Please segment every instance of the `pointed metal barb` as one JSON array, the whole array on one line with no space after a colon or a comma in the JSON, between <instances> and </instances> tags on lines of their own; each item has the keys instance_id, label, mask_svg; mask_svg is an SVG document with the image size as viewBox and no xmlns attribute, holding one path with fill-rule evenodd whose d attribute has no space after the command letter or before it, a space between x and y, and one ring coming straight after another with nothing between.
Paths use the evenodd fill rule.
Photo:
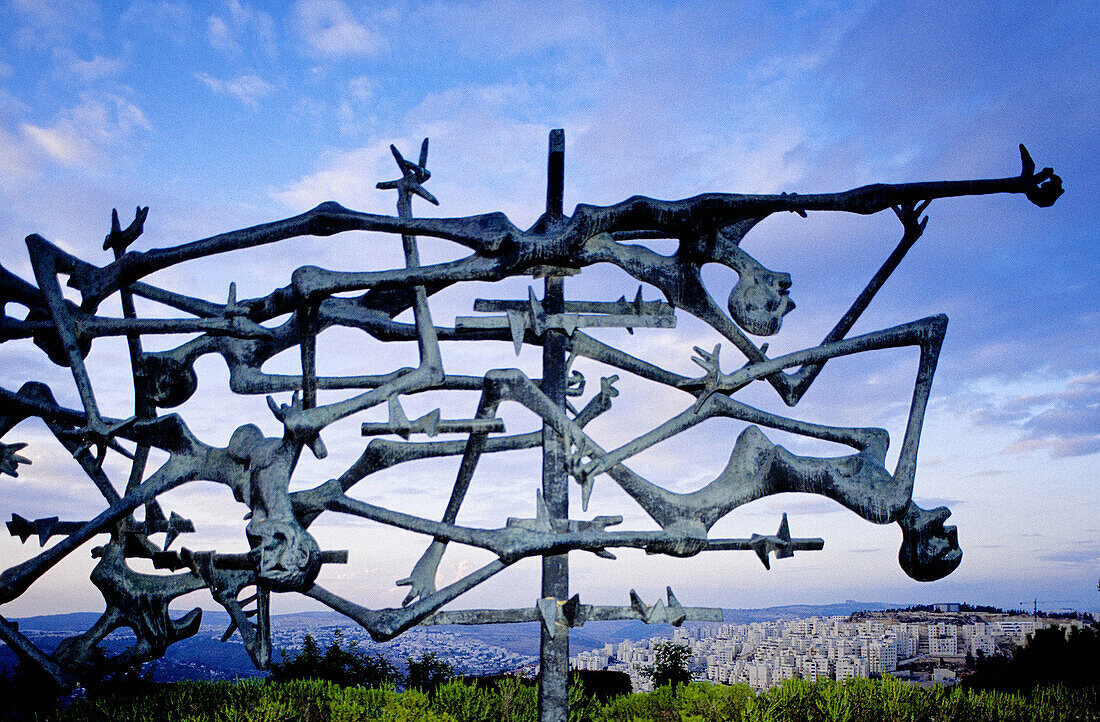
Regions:
<instances>
[{"instance_id":1,"label":"pointed metal barb","mask_svg":"<svg viewBox=\"0 0 1100 722\"><path fill-rule=\"evenodd\" d=\"M500 623L540 622L549 634L552 626L555 636L559 629L576 628L593 621L638 620L644 621L648 616L652 623L664 623L679 626L685 621L720 622L724 619L721 609L706 607L683 607L673 594L669 593L667 602L657 604L663 611L660 618L653 616L653 608L645 604L634 592L629 606L596 605L582 604L577 593L565 601L550 597L538 600L534 607L506 609L473 609L437 612L419 622L424 626L443 625L462 625Z\"/></svg>"},{"instance_id":2,"label":"pointed metal barb","mask_svg":"<svg viewBox=\"0 0 1100 722\"><path fill-rule=\"evenodd\" d=\"M131 428L137 420L136 415L114 424L109 424L100 419L89 419L89 423L81 428L65 430L58 432L59 436L78 439L79 443L72 449L72 457L77 458L95 446L97 451L93 467L97 472L101 469L106 457L107 450L111 449L129 459L133 459L134 455L119 444L114 438L118 434Z\"/></svg>"},{"instance_id":3,"label":"pointed metal barb","mask_svg":"<svg viewBox=\"0 0 1100 722\"><path fill-rule=\"evenodd\" d=\"M12 519L6 524L10 535L18 537L23 544L31 536L38 536L40 547L44 547L52 536L63 536L75 533L89 522L83 521L62 521L57 517L40 518L35 520L28 520L13 512ZM102 533L107 533L110 529L104 529Z\"/></svg>"},{"instance_id":4,"label":"pointed metal barb","mask_svg":"<svg viewBox=\"0 0 1100 722\"><path fill-rule=\"evenodd\" d=\"M103 242L103 250L114 250L116 256L125 253L127 249L143 232L143 226L150 208L137 206L135 214L135 218L125 230L121 230L117 209L112 209L112 225L111 230Z\"/></svg>"},{"instance_id":5,"label":"pointed metal barb","mask_svg":"<svg viewBox=\"0 0 1100 722\"><path fill-rule=\"evenodd\" d=\"M428 148L428 137L422 141L419 159L419 163L414 163L405 159L395 145L390 145L391 152L402 174L402 178L377 183L376 188L380 190L397 190L401 193L417 195L431 203L438 206L439 202L433 195L423 188L422 184L430 178L431 174L426 168Z\"/></svg>"},{"instance_id":6,"label":"pointed metal barb","mask_svg":"<svg viewBox=\"0 0 1100 722\"><path fill-rule=\"evenodd\" d=\"M589 520L567 519L555 520L551 518L547 505L541 491L536 491L536 516L532 518L525 518L509 517L506 521L506 527L523 529L540 532L573 533L604 532L607 527L622 524L623 517L618 515L601 515ZM591 551L602 558L615 559L613 555L605 549L597 549Z\"/></svg>"},{"instance_id":7,"label":"pointed metal barb","mask_svg":"<svg viewBox=\"0 0 1100 722\"><path fill-rule=\"evenodd\" d=\"M687 612L677 599L672 590L671 586L666 586L667 600L667 608L666 612L667 620L672 626L680 626L687 617Z\"/></svg>"},{"instance_id":8,"label":"pointed metal barb","mask_svg":"<svg viewBox=\"0 0 1100 722\"><path fill-rule=\"evenodd\" d=\"M572 628L582 626L585 620L584 617L585 605L580 604L579 594L575 594L560 606L566 626Z\"/></svg>"},{"instance_id":9,"label":"pointed metal barb","mask_svg":"<svg viewBox=\"0 0 1100 722\"><path fill-rule=\"evenodd\" d=\"M701 367L707 372L703 384L703 388L699 393L693 406L693 412L697 414L705 402L717 391L721 377L720 358L721 344L716 344L713 350L709 353L699 347L693 347L697 355L691 360Z\"/></svg>"},{"instance_id":10,"label":"pointed metal barb","mask_svg":"<svg viewBox=\"0 0 1100 722\"><path fill-rule=\"evenodd\" d=\"M413 433L423 433L432 438L442 433L482 434L504 432L505 428L502 420L498 418L450 419L441 419L441 411L436 409L414 420L409 420L404 411L397 396L392 396L388 402L389 421L385 422L364 422L361 427L361 435L366 436L396 434L407 440Z\"/></svg>"},{"instance_id":11,"label":"pointed metal barb","mask_svg":"<svg viewBox=\"0 0 1100 722\"><path fill-rule=\"evenodd\" d=\"M788 558L793 556L796 551L812 551L821 550L825 542L819 538L791 538L786 512L782 517L778 531L773 535L754 534L747 540L713 540L708 543L707 548L713 550L719 550L750 549L756 553L766 569L770 569L769 553L774 552L776 558Z\"/></svg>"},{"instance_id":12,"label":"pointed metal barb","mask_svg":"<svg viewBox=\"0 0 1100 722\"><path fill-rule=\"evenodd\" d=\"M807 214L805 210L800 208L793 207L788 210L798 215L803 218L807 218ZM782 198L793 199L797 197L797 193L780 192L780 197Z\"/></svg>"},{"instance_id":13,"label":"pointed metal barb","mask_svg":"<svg viewBox=\"0 0 1100 722\"><path fill-rule=\"evenodd\" d=\"M717 611L717 621L721 621L721 611L708 608L684 608L673 593L671 587L666 587L667 602L659 599L652 605L645 604L635 590L630 590L631 609L645 624L668 624L679 627L686 619L713 620ZM601 613L600 619L607 618ZM596 615L590 614L591 619Z\"/></svg>"},{"instance_id":14,"label":"pointed metal barb","mask_svg":"<svg viewBox=\"0 0 1100 722\"><path fill-rule=\"evenodd\" d=\"M549 512L541 490L536 490L535 496L536 502L536 515L534 518L508 517L506 520L506 527L519 528L533 531L546 532L553 531L550 520Z\"/></svg>"},{"instance_id":15,"label":"pointed metal barb","mask_svg":"<svg viewBox=\"0 0 1100 722\"><path fill-rule=\"evenodd\" d=\"M21 464L32 464L31 460L17 453L20 450L26 447L27 443L5 444L0 442L0 475L6 474L14 477L18 477L18 466Z\"/></svg>"},{"instance_id":16,"label":"pointed metal barb","mask_svg":"<svg viewBox=\"0 0 1100 722\"><path fill-rule=\"evenodd\" d=\"M560 616L560 609L558 600L553 597L545 597L539 599L536 603L536 608L543 626L547 633L551 638L555 637ZM563 627L565 625L564 618L560 618Z\"/></svg>"},{"instance_id":17,"label":"pointed metal barb","mask_svg":"<svg viewBox=\"0 0 1100 722\"><path fill-rule=\"evenodd\" d=\"M505 316L460 316L455 319L456 329L508 329L517 355L521 352L524 337L528 329L537 337L542 338L549 329L561 330L570 337L577 328L626 328L629 332L638 327L655 328L673 328L677 325L674 309L663 301L641 301L641 288L634 302L627 302L624 296L615 302L565 302L565 313L548 314L535 294L534 288L529 287L529 298L525 301L475 299L474 311L504 312Z\"/></svg>"},{"instance_id":18,"label":"pointed metal barb","mask_svg":"<svg viewBox=\"0 0 1100 722\"><path fill-rule=\"evenodd\" d=\"M129 520L125 522L123 529L127 533L147 536L159 533L166 533L163 551L167 551L171 544L182 533L195 533L195 528L193 522L172 511L169 518L165 518L159 504L154 502L146 505L146 517L144 521L140 522Z\"/></svg>"}]
</instances>

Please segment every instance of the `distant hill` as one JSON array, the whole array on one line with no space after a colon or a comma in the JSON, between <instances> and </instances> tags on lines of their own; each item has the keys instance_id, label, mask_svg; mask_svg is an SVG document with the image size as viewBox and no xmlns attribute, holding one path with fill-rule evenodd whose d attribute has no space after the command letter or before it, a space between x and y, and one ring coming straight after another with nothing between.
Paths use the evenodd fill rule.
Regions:
<instances>
[{"instance_id":1,"label":"distant hill","mask_svg":"<svg viewBox=\"0 0 1100 722\"><path fill-rule=\"evenodd\" d=\"M226 612L204 610L201 631L196 636L173 645L157 664L155 678L162 680L252 677L262 674L254 668L238 635L223 644L218 639L230 622ZM538 657L540 641L539 623L527 623L471 626L445 625L421 629L450 632L458 637L534 659ZM847 615L857 611L876 611L897 608L896 604L849 601L823 605L788 605L754 609L723 609L724 623L743 624L818 616ZM570 632L570 653L597 649L608 643L673 635L674 628L667 625L647 625L637 620L590 622ZM15 620L20 630L47 652L51 652L64 637L84 632L99 618L100 614L87 612L27 617ZM308 632L325 645L335 630L359 630L358 626L337 612L319 611L276 615L272 616L272 628L278 636L299 638ZM133 638L129 630L119 630L104 642L109 651L117 651L129 646ZM16 659L10 649L0 642L0 669L14 665ZM385 644L368 650L387 654ZM688 627L707 623L687 622ZM281 645L275 640L276 656ZM187 611L182 608L175 617Z\"/></svg>"}]
</instances>

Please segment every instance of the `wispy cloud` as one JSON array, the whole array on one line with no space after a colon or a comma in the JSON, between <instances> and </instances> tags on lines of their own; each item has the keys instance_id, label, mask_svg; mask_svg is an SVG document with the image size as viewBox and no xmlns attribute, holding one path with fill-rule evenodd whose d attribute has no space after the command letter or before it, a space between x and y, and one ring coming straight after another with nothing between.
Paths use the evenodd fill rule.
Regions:
<instances>
[{"instance_id":1,"label":"wispy cloud","mask_svg":"<svg viewBox=\"0 0 1100 722\"><path fill-rule=\"evenodd\" d=\"M167 0L137 0L121 15L120 22L132 28L139 27L144 31L150 32L162 39L166 39L174 45L181 46L188 42L194 30L194 21L192 9L186 3Z\"/></svg>"},{"instance_id":2,"label":"wispy cloud","mask_svg":"<svg viewBox=\"0 0 1100 722\"><path fill-rule=\"evenodd\" d=\"M92 165L104 160L109 153L120 149L122 143L138 133L151 131L152 127L141 108L120 95L112 94L101 95L84 94L80 104L63 112L51 125L20 124L19 131L32 148L58 164L71 167Z\"/></svg>"},{"instance_id":3,"label":"wispy cloud","mask_svg":"<svg viewBox=\"0 0 1100 722\"><path fill-rule=\"evenodd\" d=\"M1037 556L1039 560L1063 564L1084 565L1095 567L1100 561L1100 543L1093 541L1086 541L1070 542L1058 541L1057 544L1069 547L1048 552Z\"/></svg>"},{"instance_id":4,"label":"wispy cloud","mask_svg":"<svg viewBox=\"0 0 1100 722\"><path fill-rule=\"evenodd\" d=\"M246 47L259 47L269 56L274 54L276 34L274 21L268 13L252 8L237 0L228 0L225 15L213 14L208 16L206 26L206 37L211 46L220 51L237 54L243 52Z\"/></svg>"},{"instance_id":5,"label":"wispy cloud","mask_svg":"<svg viewBox=\"0 0 1100 722\"><path fill-rule=\"evenodd\" d=\"M89 0L59 0L51 2L41 2L37 0L12 0L11 5L24 19L40 26L56 28L75 24L95 15L95 4Z\"/></svg>"},{"instance_id":6,"label":"wispy cloud","mask_svg":"<svg viewBox=\"0 0 1100 722\"><path fill-rule=\"evenodd\" d=\"M305 42L309 53L332 59L355 57L374 54L384 47L384 39L361 22L347 5L339 0L303 0L296 5L297 27Z\"/></svg>"},{"instance_id":7,"label":"wispy cloud","mask_svg":"<svg viewBox=\"0 0 1100 722\"><path fill-rule=\"evenodd\" d=\"M1045 448L1054 458L1087 455L1100 452L1100 372L1092 372L1060 381L1048 382L1045 387L1031 392L1002 397L990 395L985 405L972 412L971 418L978 426L1000 426L1018 429L1018 439L1007 448L1011 451L1028 451Z\"/></svg>"},{"instance_id":8,"label":"wispy cloud","mask_svg":"<svg viewBox=\"0 0 1100 722\"><path fill-rule=\"evenodd\" d=\"M0 192L8 194L30 182L34 182L40 175L39 165L29 151L26 140L10 133L0 127Z\"/></svg>"},{"instance_id":9,"label":"wispy cloud","mask_svg":"<svg viewBox=\"0 0 1100 722\"><path fill-rule=\"evenodd\" d=\"M202 82L214 93L234 98L246 105L254 108L258 106L261 99L271 96L275 91L275 86L257 75L247 74L235 78L223 79L216 78L206 73L199 73L194 76Z\"/></svg>"},{"instance_id":10,"label":"wispy cloud","mask_svg":"<svg viewBox=\"0 0 1100 722\"><path fill-rule=\"evenodd\" d=\"M377 181L388 179L395 171L387 148L391 140L404 150L417 148L422 138L429 135L433 149L430 158L432 192L454 213L484 212L486 203L493 203L518 223L533 221L539 202L538 192L519 195L506 192L513 188L540 188L544 171L537 155L518 159L510 154L517 148L544 145L548 124L516 118L511 109L528 102L531 117L547 112L537 106L538 91L522 84L467 85L430 94L409 112L399 137L324 156L319 168L276 192L275 197L290 208L303 209L325 200L334 200L359 208L382 198L374 188Z\"/></svg>"},{"instance_id":11,"label":"wispy cloud","mask_svg":"<svg viewBox=\"0 0 1100 722\"><path fill-rule=\"evenodd\" d=\"M120 59L96 55L87 60L74 56L67 62L67 70L81 81L88 83L99 80L119 74L126 66L125 62Z\"/></svg>"}]
</instances>

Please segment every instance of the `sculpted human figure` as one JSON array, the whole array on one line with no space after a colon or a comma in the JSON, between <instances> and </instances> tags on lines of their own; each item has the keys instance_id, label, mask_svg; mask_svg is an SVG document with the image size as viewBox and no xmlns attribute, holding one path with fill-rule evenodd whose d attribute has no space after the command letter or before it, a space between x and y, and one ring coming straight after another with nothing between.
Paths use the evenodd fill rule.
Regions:
<instances>
[{"instance_id":1,"label":"sculpted human figure","mask_svg":"<svg viewBox=\"0 0 1100 722\"><path fill-rule=\"evenodd\" d=\"M13 518L8 529L22 539L65 537L0 574L0 605L12 601L61 560L96 536L109 535L92 577L108 608L92 629L64 643L52 661L0 616L0 638L59 679L91 660L103 635L119 625L133 628L139 642L121 661L154 657L198 627L196 612L173 620L168 605L179 595L203 588L228 611L257 667L270 660L269 594L294 591L323 602L385 640L438 614L441 607L524 557L633 548L682 557L712 550L753 550L764 560L822 547L822 539L791 539L785 518L777 534L718 540L708 536L716 521L749 501L784 492L812 493L834 500L870 522L901 526L900 567L914 579L928 582L952 572L962 557L947 508L923 509L912 501L918 443L947 318L934 316L850 337L849 332L926 227L922 214L934 198L1015 192L1044 207L1061 195L1061 180L1048 168L1039 171L1021 145L1021 174L1008 178L865 186L841 192L803 195L710 193L671 202L637 195L610 206L577 205L570 216L547 194L547 212L525 231L499 212L455 218L414 218L411 196L438 203L422 186L428 179L426 139L416 163L391 148L402 176L378 187L398 191L398 216L360 213L328 201L301 215L178 245L132 251L149 209L140 207L125 231L115 213L104 246L114 260L95 266L35 234L26 239L35 284L0 267L0 341L30 339L51 362L70 368L81 408L63 408L45 384L25 382L17 392L0 387L0 438L29 418L42 420L105 498L106 508L88 521ZM903 237L819 345L772 357L759 339L776 336L794 306L791 275L767 268L742 245L753 227L775 213L839 212L869 214L889 209L901 221ZM734 401L734 393L758 380L770 384L788 407L796 405L828 360L910 345L920 352L906 426L894 470L886 468L889 437L883 429L813 424ZM224 303L179 293L143 281L154 272L300 236L334 237L349 230L400 237L405 266L340 272L301 265L282 286L259 298L238 301L233 284ZM657 522L660 530L614 530L622 516L571 519L551 491L537 491L535 518L511 517L499 529L462 526L457 517L484 455L538 447L563 488L570 474L581 486L581 507L586 510L596 480L607 474ZM320 567L340 555L322 550L306 528L324 513L350 514L425 536L428 548L398 585L410 587L401 608L369 609L317 585ZM174 532L159 546L148 537L169 525L156 499L182 484L201 479L227 485L248 509L248 554L168 549ZM224 449L198 441L179 415L157 411L183 405L199 388L195 361L210 353L222 357L230 371L229 391L236 394L294 393L289 406L268 402L284 433L272 438L242 419ZM571 364L584 358L679 394L686 407L616 448L602 449L589 421L610 409L618 375L603 377L599 391L579 412L572 401L584 393L584 378ZM629 458L698 424L738 422L726 466L697 491L675 494L629 469ZM668 328L677 310L699 320L745 356L727 373L720 365L721 344L693 358L705 374L692 378L633 355L587 327ZM398 464L454 456L458 472L424 477L451 487L446 510L431 519L386 508L349 494L361 479ZM400 435L404 440L376 439L340 477L291 494L289 490L303 448L323 458L325 428L378 407L388 408L388 421L363 414L362 434ZM415 343L419 360L371 374L318 374L318 336L334 326L358 330L373 344ZM455 284L493 283L525 274L548 277L543 299L477 301L475 311L506 313L483 324L434 325L428 301ZM513 367L458 375L445 366L441 345L488 340L543 347L542 380ZM134 409L108 416L93 391L91 344L99 336L126 336L134 385ZM664 300L568 300L562 276L608 263L663 294ZM548 630L583 622L579 602L561 597L522 610L484 610L468 616L485 621L525 621L537 610ZM491 551L495 559L441 588L435 577L450 542ZM837 456L797 455L768 437L769 428L847 447ZM469 249L469 255L422 266L416 236L431 237ZM653 614L636 596L630 609L587 605L585 615L682 621L687 616ZM0 475L15 475L37 452L16 440L0 444ZM413 394L447 397L449 406L409 420L400 402ZM503 403L521 406L542 428L504 435ZM707 264L719 264L737 273L737 282L713 296L702 279ZM266 372L265 364L292 348L301 355L301 374ZM139 556L181 574L138 575L125 562ZM109 452L132 459L124 485L110 479ZM170 309L163 319L140 316L133 299ZM150 353L140 342L149 333L173 338ZM107 316L99 307L116 293L123 317ZM168 461L146 474L151 448L167 453ZM464 392L481 394L474 411L460 400ZM410 441L411 434L456 438ZM61 284L80 294L79 306ZM132 517L144 505L145 522Z\"/></svg>"},{"instance_id":2,"label":"sculpted human figure","mask_svg":"<svg viewBox=\"0 0 1100 722\"><path fill-rule=\"evenodd\" d=\"M237 427L231 438L228 448L229 457L248 466L248 489L234 489L235 494L251 508L251 517L245 531L257 557L259 582L272 591L302 591L312 583L321 568L321 551L316 541L301 525L295 515L288 491L290 479L303 446L287 438L278 439L266 437L253 423Z\"/></svg>"}]
</instances>

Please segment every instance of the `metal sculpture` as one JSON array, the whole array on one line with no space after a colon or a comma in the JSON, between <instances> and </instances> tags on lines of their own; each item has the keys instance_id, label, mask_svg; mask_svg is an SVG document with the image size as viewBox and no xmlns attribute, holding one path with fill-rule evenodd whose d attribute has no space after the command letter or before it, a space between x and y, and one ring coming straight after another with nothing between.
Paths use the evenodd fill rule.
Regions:
<instances>
[{"instance_id":1,"label":"metal sculpture","mask_svg":"<svg viewBox=\"0 0 1100 722\"><path fill-rule=\"evenodd\" d=\"M294 592L314 598L358 622L379 641L419 623L475 623L536 620L543 622L542 718L564 719L568 629L589 620L630 618L678 624L687 619L720 619L719 610L683 607L672 593L651 607L632 592L630 606L590 606L569 595L567 553L584 549L606 558L616 546L681 557L716 550L753 550L763 562L822 547L823 540L792 538L785 514L777 533L742 539L712 539L708 532L719 519L751 500L790 490L827 496L874 524L898 523L904 532L899 564L915 580L936 580L956 568L962 556L946 508L924 510L912 502L918 442L947 318L938 315L851 338L846 335L927 225L923 213L934 198L1018 192L1039 206L1050 206L1062 192L1060 179L1049 168L1038 171L1023 146L1021 175L999 179L867 186L840 193L759 195L707 194L672 202L637 196L612 206L578 205L571 217L562 213L564 135L551 132L546 212L530 230L517 229L502 212L459 218L416 218L411 198L439 203L423 186L428 179L426 138L414 163L391 146L401 176L377 187L397 191L397 216L360 213L329 201L295 217L179 245L140 252L128 249L142 234L147 207L123 230L116 211L103 246L114 258L103 266L82 260L35 234L26 238L35 284L0 267L0 340L31 339L55 364L70 368L83 408L63 408L46 385L30 380L17 389L0 388L0 436L31 417L44 422L105 498L104 510L88 521L28 520L14 513L7 528L20 539L61 540L0 574L0 605L18 597L60 560L93 537L105 536L91 580L103 593L107 610L93 627L46 656L0 616L0 639L64 683L80 678L107 632L122 626L132 628L138 643L112 662L126 664L157 657L172 643L197 632L200 610L173 619L168 606L179 596L205 588L226 610L258 668L270 662L269 598L272 592ZM741 246L754 225L773 213L831 211L870 214L891 209L903 231L894 251L819 345L773 358L749 336L774 336L791 309L791 276L765 268ZM405 267L348 273L300 266L285 285L260 298L209 301L149 284L141 279L162 268L305 235L328 236L349 230L401 235ZM889 437L883 429L824 426L753 408L732 397L755 380L769 383L788 406L795 406L830 358L902 346L920 348L906 431L894 471L885 468ZM307 528L323 512L353 515L425 535L431 542L402 584L410 589L400 608L367 609L316 584L321 565L347 561L348 552L321 550ZM196 360L207 353L224 358L234 394L292 394L288 404L266 398L284 433L272 439L251 423L238 426L226 448L204 444L172 409L197 391ZM538 447L543 451L543 478L535 518L510 519L503 528L472 528L455 522L482 455ZM674 493L643 478L626 465L637 453L717 416L749 423L732 444L729 462L712 482L689 494ZM580 356L684 393L684 408L623 446L605 449L585 428L612 407L617 376L606 377L584 405L585 379L569 367ZM173 512L166 519L158 496L195 479L224 483L249 510L246 555L169 548L195 525ZM675 325L677 310L704 321L748 359L739 369L723 371L720 347L694 350L703 374L692 379L593 338L585 328L663 329ZM439 521L382 508L349 494L361 479L394 465L447 456L462 458L446 510ZM418 364L380 375L326 376L316 373L317 336L332 326L350 327L381 341L417 341ZM292 494L288 487L303 448L323 458L325 427L385 404L389 421L362 423L362 435L377 437L340 477ZM543 591L529 609L438 611L474 586L530 555L543 557ZM84 360L97 337L126 336L136 401L133 412L109 417L100 408ZM442 344L499 339L543 348L543 379L509 368L472 376L447 373ZM504 279L523 274L544 278L544 292L515 300L480 300L450 327L434 322L428 299L451 284ZM569 518L568 479L578 483L584 510L596 481L609 478L631 496L660 528L648 531L614 531L622 517ZM565 300L565 278L601 263L613 264L665 297L588 301ZM401 395L463 390L480 397L468 418L443 418L440 409L411 421L400 404ZM437 567L450 542L488 549L497 559L451 584L436 588ZM769 441L761 426L849 447L850 454L823 458L799 456ZM421 266L416 236L443 238L472 251L456 261ZM724 311L702 282L700 268L718 263L738 273ZM519 404L542 421L543 431L508 435L496 413L501 404ZM294 346L301 352L301 374L263 373L264 361ZM0 472L15 476L27 459L21 443L0 444ZM187 318L147 318L135 312L134 296L183 312ZM141 339L151 334L188 335L187 341L166 351L146 352ZM121 485L103 470L107 453L131 458L129 478ZM165 575L138 574L126 564L130 557L148 557ZM117 293L124 316L101 316L99 305ZM636 242L658 239L677 242L669 256ZM167 452L167 461L149 473L146 467L151 448ZM345 390L345 399L321 405L318 390ZM62 277L80 294L80 305L63 298ZM455 440L412 441L410 437L454 434ZM395 320L411 308L413 324Z\"/></svg>"}]
</instances>

